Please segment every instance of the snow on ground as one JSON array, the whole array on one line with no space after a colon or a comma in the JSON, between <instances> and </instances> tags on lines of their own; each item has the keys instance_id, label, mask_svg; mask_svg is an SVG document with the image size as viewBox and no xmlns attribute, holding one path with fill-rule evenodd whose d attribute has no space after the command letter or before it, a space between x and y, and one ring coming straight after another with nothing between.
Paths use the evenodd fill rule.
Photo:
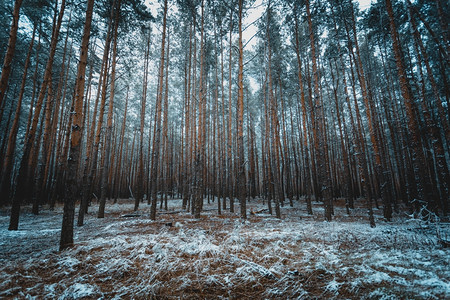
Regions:
<instances>
[{"instance_id":1,"label":"snow on ground","mask_svg":"<svg viewBox=\"0 0 450 300\"><path fill-rule=\"evenodd\" d=\"M32 215L29 206L23 209L18 232L7 231L9 218L7 210L0 210L0 299L148 299L153 297L167 299L187 298L192 299L320 299L450 299L450 250L439 245L436 235L436 225L413 220L404 215L397 215L392 223L383 222L380 210L375 210L377 217L377 228L369 228L363 208L355 209L350 216L345 215L345 209L337 207L335 221L323 222L323 209L316 203L313 216L306 215L304 201L296 202L293 208L284 206L281 221L263 211L265 207L261 200L249 202L248 207L257 214L249 215L249 221L242 222L236 215L227 212L219 216L215 210L216 203L205 204L205 211L199 221L181 209L181 200L169 200L169 213L162 210L155 222L149 219L148 206L143 204L135 217L121 217L133 213L133 200L122 200L116 204L108 204L105 219L97 219L93 205L83 228L75 227L75 247L58 253L59 233L62 217L62 206L53 211L44 208L39 216ZM449 237L449 224L439 224L439 232Z\"/></svg>"}]
</instances>

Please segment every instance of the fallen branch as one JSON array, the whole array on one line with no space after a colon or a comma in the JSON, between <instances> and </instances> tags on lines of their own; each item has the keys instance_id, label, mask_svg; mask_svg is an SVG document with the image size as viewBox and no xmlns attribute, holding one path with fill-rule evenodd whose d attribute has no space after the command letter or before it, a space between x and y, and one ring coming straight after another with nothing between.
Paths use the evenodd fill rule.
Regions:
<instances>
[{"instance_id":1,"label":"fallen branch","mask_svg":"<svg viewBox=\"0 0 450 300\"><path fill-rule=\"evenodd\" d=\"M182 213L186 212L187 213L190 211L184 210L181 210L177 211L170 211L162 212L158 212L158 215L171 214L175 214ZM202 210L202 212L211 211L215 211L218 209L206 209Z\"/></svg>"},{"instance_id":2,"label":"fallen branch","mask_svg":"<svg viewBox=\"0 0 450 300\"><path fill-rule=\"evenodd\" d=\"M268 212L268 209L264 208L256 211L253 211L251 208L250 214L252 215L259 214L264 212Z\"/></svg>"},{"instance_id":3,"label":"fallen branch","mask_svg":"<svg viewBox=\"0 0 450 300\"><path fill-rule=\"evenodd\" d=\"M187 211L181 210L179 211L172 211L162 212L158 212L158 215L172 214L176 214L185 212Z\"/></svg>"},{"instance_id":4,"label":"fallen branch","mask_svg":"<svg viewBox=\"0 0 450 300\"><path fill-rule=\"evenodd\" d=\"M142 215L138 214L124 214L126 215L122 215L121 218L128 218L139 217Z\"/></svg>"}]
</instances>

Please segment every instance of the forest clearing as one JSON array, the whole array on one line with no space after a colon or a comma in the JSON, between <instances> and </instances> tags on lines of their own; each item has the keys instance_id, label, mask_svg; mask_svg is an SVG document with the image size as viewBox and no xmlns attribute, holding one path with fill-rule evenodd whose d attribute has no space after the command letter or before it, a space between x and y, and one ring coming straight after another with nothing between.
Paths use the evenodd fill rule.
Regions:
<instances>
[{"instance_id":1,"label":"forest clearing","mask_svg":"<svg viewBox=\"0 0 450 300\"><path fill-rule=\"evenodd\" d=\"M282 207L282 220L272 217L260 199L248 202L249 210L255 212L245 221L231 213L217 214L216 203L205 204L205 214L198 220L189 213L181 210L181 200L168 200L168 211L161 210L157 221L150 220L146 204L136 213L133 209L134 201L121 199L115 204L108 204L104 220L96 218L94 205L86 217L86 224L75 231L76 246L58 253L58 242L61 220L61 205L53 211L43 209L40 216L33 215L30 207L24 208L23 224L18 231L6 231L7 211L0 211L0 299L82 299L394 299L448 299L450 295L449 248L442 247L437 239L436 230L442 235L450 236L449 223L426 223L401 213L395 216L393 222L382 222L382 210L374 209L378 227L370 228L364 208L356 208L347 216L342 205L335 207L337 218L331 222L323 222L323 210L319 204L314 205L315 216L308 215L303 201L295 201L294 207Z\"/></svg>"}]
</instances>

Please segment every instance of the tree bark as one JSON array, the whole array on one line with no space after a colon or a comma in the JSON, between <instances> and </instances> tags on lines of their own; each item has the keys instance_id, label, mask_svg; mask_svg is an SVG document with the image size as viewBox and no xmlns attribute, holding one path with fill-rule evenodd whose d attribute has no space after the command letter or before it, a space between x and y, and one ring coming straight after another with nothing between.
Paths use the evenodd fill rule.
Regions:
<instances>
[{"instance_id":1,"label":"tree bark","mask_svg":"<svg viewBox=\"0 0 450 300\"><path fill-rule=\"evenodd\" d=\"M239 0L238 8L239 10L239 19L238 23L239 39L239 62L238 85L237 113L236 115L237 119L237 133L238 167L238 191L240 206L240 214L242 219L247 219L246 204L246 176L245 172L244 141L243 123L244 119L244 97L243 74L243 54L242 31L242 20L243 0Z\"/></svg>"},{"instance_id":2,"label":"tree bark","mask_svg":"<svg viewBox=\"0 0 450 300\"><path fill-rule=\"evenodd\" d=\"M134 210L137 211L140 203L143 199L144 183L144 160L143 156L144 136L145 114L147 91L148 76L149 66L150 44L150 35L147 39L146 49L144 57L144 72L143 87L141 99L140 124L140 131L139 158L139 166L137 180L137 186L135 202Z\"/></svg>"},{"instance_id":3,"label":"tree bark","mask_svg":"<svg viewBox=\"0 0 450 300\"><path fill-rule=\"evenodd\" d=\"M151 175L150 179L152 183L151 194L151 198L150 219L155 221L156 217L157 193L158 184L157 186L158 176L158 168L160 152L161 126L161 122L162 104L164 71L165 49L166 26L167 22L167 0L164 0L164 7L163 26L161 46L161 51L159 71L158 84L158 92L156 101L155 122L154 135L153 139L152 162L152 166Z\"/></svg>"},{"instance_id":4,"label":"tree bark","mask_svg":"<svg viewBox=\"0 0 450 300\"><path fill-rule=\"evenodd\" d=\"M64 204L64 210L60 242L60 251L73 245L73 227L75 208L75 202L78 193L77 174L76 166L80 157L80 152L82 133L81 123L83 119L83 104L85 76L85 72L87 64L88 50L90 36L90 32L93 12L94 0L88 0L86 11L86 15L80 52L80 56L77 73L76 91L73 112L72 127L70 151L68 161L68 170L67 191Z\"/></svg>"},{"instance_id":5,"label":"tree bark","mask_svg":"<svg viewBox=\"0 0 450 300\"><path fill-rule=\"evenodd\" d=\"M9 35L7 50L5 55L1 74L0 83L0 110L3 106L3 102L8 85L9 77L11 73L13 57L14 57L15 49L17 38L18 25L20 16L20 8L22 4L23 0L16 0L14 6L11 25ZM2 109L0 112L0 124L2 120L3 111Z\"/></svg>"}]
</instances>

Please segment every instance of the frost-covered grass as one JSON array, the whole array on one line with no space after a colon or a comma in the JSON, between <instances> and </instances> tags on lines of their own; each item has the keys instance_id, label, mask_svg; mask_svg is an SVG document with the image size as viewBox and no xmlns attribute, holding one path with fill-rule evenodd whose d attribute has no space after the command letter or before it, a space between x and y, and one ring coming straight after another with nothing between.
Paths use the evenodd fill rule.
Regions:
<instances>
[{"instance_id":1,"label":"frost-covered grass","mask_svg":"<svg viewBox=\"0 0 450 300\"><path fill-rule=\"evenodd\" d=\"M161 211L156 222L148 219L148 205L142 205L137 217L123 218L122 215L132 213L133 200L123 200L116 204L108 204L105 219L97 219L93 206L87 216L85 226L75 229L75 247L58 253L59 230L62 219L62 206L51 212L44 208L39 216L33 216L27 206L21 216L20 231L12 232L7 230L9 218L6 210L0 211L0 299L121 299L179 298L196 299L301 299L320 298L353 299L450 299L450 251L439 245L432 224L426 225L399 215L390 224L380 219L381 211L375 210L378 219L376 228L370 228L363 209L355 209L350 216L345 215L345 209L336 206L336 221L323 222L323 210L319 205L314 208L314 216L307 216L303 202L295 202L294 207L282 207L282 221L268 215L261 200L249 202L249 211L260 212L249 216L248 221L242 222L237 215L227 212L220 216L215 212L216 203L205 204L205 211L200 220L194 219L189 213L181 211L181 200L168 200L171 214ZM448 225L440 224L440 233L449 235Z\"/></svg>"}]
</instances>

